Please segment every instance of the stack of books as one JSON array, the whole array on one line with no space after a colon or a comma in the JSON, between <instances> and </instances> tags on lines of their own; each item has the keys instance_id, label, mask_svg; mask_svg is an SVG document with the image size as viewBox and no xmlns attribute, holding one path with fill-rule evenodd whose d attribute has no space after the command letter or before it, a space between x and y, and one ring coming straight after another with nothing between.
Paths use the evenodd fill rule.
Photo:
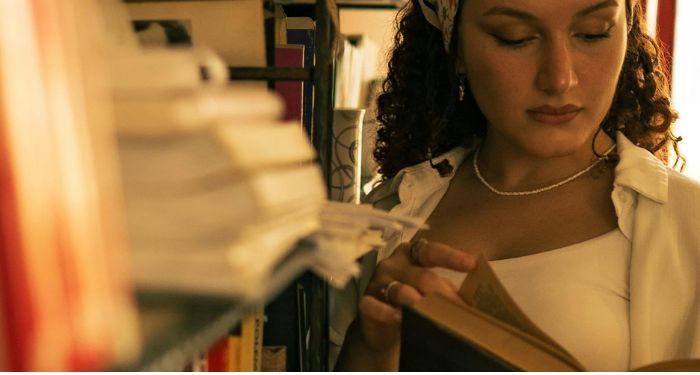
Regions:
<instances>
[{"instance_id":1,"label":"stack of books","mask_svg":"<svg viewBox=\"0 0 700 375\"><path fill-rule=\"evenodd\" d=\"M126 203L128 231L132 254L132 266L137 287L147 291L188 293L223 296L254 300L264 297L276 266L289 254L298 241L320 228L320 210L326 200L326 190L313 148L300 126L280 121L284 106L277 96L260 87L232 86L225 82L204 82L194 76L188 84L181 77L200 71L200 64L190 51L159 50L137 54L124 63L130 66L131 84L114 87L119 134L119 152ZM160 61L181 80L148 73L146 67L158 67ZM137 70L143 72L139 80L132 77ZM164 82L148 82L159 76Z\"/></svg>"},{"instance_id":2,"label":"stack of books","mask_svg":"<svg viewBox=\"0 0 700 375\"><path fill-rule=\"evenodd\" d=\"M314 243L316 250L314 254L314 259L311 266L315 273L325 278L333 287L342 288L354 277L359 276L360 268L357 260L368 252L374 250L380 250L389 242L404 231L412 231L423 227L423 222L419 219L408 216L392 214L365 204L361 205L330 201L325 204L321 213L322 229L309 236L308 241Z\"/></svg>"}]
</instances>

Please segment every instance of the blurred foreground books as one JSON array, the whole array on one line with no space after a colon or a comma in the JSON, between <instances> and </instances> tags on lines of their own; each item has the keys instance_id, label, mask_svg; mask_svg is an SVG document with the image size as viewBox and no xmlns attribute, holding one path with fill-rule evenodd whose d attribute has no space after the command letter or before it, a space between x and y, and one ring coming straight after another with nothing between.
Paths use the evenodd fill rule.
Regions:
<instances>
[{"instance_id":1,"label":"blurred foreground books","mask_svg":"<svg viewBox=\"0 0 700 375\"><path fill-rule=\"evenodd\" d=\"M134 278L139 289L155 292L171 292L234 297L243 300L259 300L270 294L274 279L286 276L290 282L295 275L285 275L285 265L294 263L296 272L311 268L335 285L342 285L360 270L354 261L365 252L383 245L382 236L386 229L395 230L418 225L416 220L395 218L372 208L326 202L327 190L311 144L300 125L280 121L283 110L280 98L264 88L218 82L207 84L194 81L167 88L168 77L162 82L152 82L144 75L143 79L116 88L116 103L119 132L119 147ZM133 58L142 60L144 66L159 66L150 60L170 59L170 69L179 60L184 71L198 71L195 63L189 67L183 51L155 50ZM131 60L129 72L141 70L136 60Z\"/></svg>"},{"instance_id":2,"label":"blurred foreground books","mask_svg":"<svg viewBox=\"0 0 700 375\"><path fill-rule=\"evenodd\" d=\"M127 263L110 94L108 85L101 17L96 2L84 0L58 1L0 1L0 371L96 371L135 359L140 350L136 310L132 298Z\"/></svg>"},{"instance_id":3,"label":"blurred foreground books","mask_svg":"<svg viewBox=\"0 0 700 375\"><path fill-rule=\"evenodd\" d=\"M281 101L262 87L229 86L224 82L207 85L194 81L191 87L168 87L165 82L156 89L140 87L121 87L116 90L117 117L120 131L119 146L134 277L139 288L147 291L178 292L251 298L263 290L275 265L298 240L318 229L320 225L319 213L326 196L320 168L312 162L315 154L301 127L278 121L283 110ZM139 57L148 66L150 59L178 59L185 51L152 51ZM182 70L196 72L199 66L182 63Z\"/></svg>"}]
</instances>

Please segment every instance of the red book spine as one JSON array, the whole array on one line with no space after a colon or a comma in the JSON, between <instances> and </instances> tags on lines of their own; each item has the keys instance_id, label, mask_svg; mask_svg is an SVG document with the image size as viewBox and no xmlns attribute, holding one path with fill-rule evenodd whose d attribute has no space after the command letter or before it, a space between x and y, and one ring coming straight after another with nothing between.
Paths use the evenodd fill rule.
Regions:
<instances>
[{"instance_id":1,"label":"red book spine","mask_svg":"<svg viewBox=\"0 0 700 375\"><path fill-rule=\"evenodd\" d=\"M209 349L207 357L208 367L209 372L229 372L229 343L228 336L225 336L220 339Z\"/></svg>"},{"instance_id":2,"label":"red book spine","mask_svg":"<svg viewBox=\"0 0 700 375\"><path fill-rule=\"evenodd\" d=\"M277 81L275 84L275 89L282 98L285 104L285 112L284 121L298 121L301 126L303 115L303 81ZM275 48L275 67L304 68L304 45L280 45Z\"/></svg>"}]
</instances>

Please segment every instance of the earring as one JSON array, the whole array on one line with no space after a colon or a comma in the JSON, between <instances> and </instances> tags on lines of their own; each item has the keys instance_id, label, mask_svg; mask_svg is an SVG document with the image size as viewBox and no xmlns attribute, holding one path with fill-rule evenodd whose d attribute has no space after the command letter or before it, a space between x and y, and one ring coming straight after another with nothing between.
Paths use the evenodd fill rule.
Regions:
<instances>
[{"instance_id":1,"label":"earring","mask_svg":"<svg viewBox=\"0 0 700 375\"><path fill-rule=\"evenodd\" d=\"M461 102L464 100L466 87L464 86L466 86L463 78L459 77L458 80L458 101Z\"/></svg>"}]
</instances>

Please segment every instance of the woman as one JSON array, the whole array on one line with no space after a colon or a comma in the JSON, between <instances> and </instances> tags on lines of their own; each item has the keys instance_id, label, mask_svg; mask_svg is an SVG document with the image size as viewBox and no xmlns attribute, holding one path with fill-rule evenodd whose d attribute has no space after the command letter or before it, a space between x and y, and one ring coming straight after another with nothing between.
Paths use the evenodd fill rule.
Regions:
<instances>
[{"instance_id":1,"label":"woman","mask_svg":"<svg viewBox=\"0 0 700 375\"><path fill-rule=\"evenodd\" d=\"M397 370L402 307L436 291L453 298L465 272L473 268L478 253L485 256L516 301L531 318L591 370L623 370L666 359L700 356L700 305L697 300L700 262L700 185L665 166L669 146L678 147L670 128L677 115L672 111L660 51L647 34L639 0L415 0L403 11L383 95L379 99L380 127L375 155L385 180L368 198L378 207L427 219L428 230L419 234L406 233L383 254L360 299L357 317L348 329L337 365L338 370ZM331 338L341 338L345 326L335 321Z\"/></svg>"}]
</instances>

